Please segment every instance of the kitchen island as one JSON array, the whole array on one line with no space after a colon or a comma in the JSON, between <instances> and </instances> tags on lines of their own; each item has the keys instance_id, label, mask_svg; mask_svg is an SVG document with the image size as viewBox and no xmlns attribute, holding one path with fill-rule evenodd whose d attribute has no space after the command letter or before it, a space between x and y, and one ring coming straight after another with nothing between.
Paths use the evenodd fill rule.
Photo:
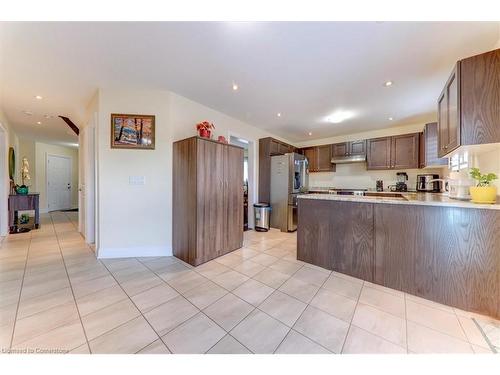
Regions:
<instances>
[{"instance_id":1,"label":"kitchen island","mask_svg":"<svg viewBox=\"0 0 500 375\"><path fill-rule=\"evenodd\" d=\"M477 205L473 203L453 200L441 194L409 193L405 194L377 194L370 196L342 196L331 194L304 194L299 197L298 210L297 256L299 260L458 308L500 318L500 204L488 205Z\"/></svg>"}]
</instances>

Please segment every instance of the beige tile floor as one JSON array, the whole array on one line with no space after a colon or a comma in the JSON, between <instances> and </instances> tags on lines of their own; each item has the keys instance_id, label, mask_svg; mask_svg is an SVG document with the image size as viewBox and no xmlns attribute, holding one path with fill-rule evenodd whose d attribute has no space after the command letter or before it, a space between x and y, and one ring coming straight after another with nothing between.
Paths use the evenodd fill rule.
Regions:
<instances>
[{"instance_id":1,"label":"beige tile floor","mask_svg":"<svg viewBox=\"0 0 500 375\"><path fill-rule=\"evenodd\" d=\"M0 249L0 347L2 352L101 353L472 353L493 353L472 318L497 327L497 321L442 305L304 263L296 260L296 235L272 231L267 233L245 232L244 248L195 268L172 257L97 260L77 231L77 213L57 213L43 215L41 229L3 238Z\"/></svg>"}]
</instances>

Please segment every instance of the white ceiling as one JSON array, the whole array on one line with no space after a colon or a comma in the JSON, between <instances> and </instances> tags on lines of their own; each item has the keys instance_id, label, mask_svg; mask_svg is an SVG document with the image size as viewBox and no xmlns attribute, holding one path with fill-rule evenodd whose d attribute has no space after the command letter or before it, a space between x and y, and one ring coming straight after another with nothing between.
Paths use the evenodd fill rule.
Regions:
<instances>
[{"instance_id":1,"label":"white ceiling","mask_svg":"<svg viewBox=\"0 0 500 375\"><path fill-rule=\"evenodd\" d=\"M82 121L86 106L98 87L114 87L167 89L292 141L299 141L428 121L435 119L436 99L455 61L461 58L492 49L499 40L499 22L437 23L346 22L316 23L253 23L209 22L203 23L81 23L0 23L0 63L1 105L8 118L21 134L54 141L75 142L75 137L69 134L69 129L57 115L69 116L78 126ZM324 118L337 110L350 111L355 116L338 124L327 123ZM388 89L382 84L391 79L395 84ZM232 91L233 81L239 85L239 91ZM43 95L43 100L34 100L34 95ZM33 112L32 116L24 115L23 110ZM53 115L53 119L45 119L43 115Z\"/></svg>"}]
</instances>

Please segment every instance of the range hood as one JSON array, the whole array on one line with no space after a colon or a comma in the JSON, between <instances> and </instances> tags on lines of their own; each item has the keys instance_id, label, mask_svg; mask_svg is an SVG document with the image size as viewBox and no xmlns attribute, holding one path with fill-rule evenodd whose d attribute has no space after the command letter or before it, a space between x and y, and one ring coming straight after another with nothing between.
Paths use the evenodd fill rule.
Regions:
<instances>
[{"instance_id":1,"label":"range hood","mask_svg":"<svg viewBox=\"0 0 500 375\"><path fill-rule=\"evenodd\" d=\"M359 155L352 155L339 157L335 157L331 159L331 163L336 164L356 163L362 162L366 162L366 155L361 155L357 154Z\"/></svg>"}]
</instances>

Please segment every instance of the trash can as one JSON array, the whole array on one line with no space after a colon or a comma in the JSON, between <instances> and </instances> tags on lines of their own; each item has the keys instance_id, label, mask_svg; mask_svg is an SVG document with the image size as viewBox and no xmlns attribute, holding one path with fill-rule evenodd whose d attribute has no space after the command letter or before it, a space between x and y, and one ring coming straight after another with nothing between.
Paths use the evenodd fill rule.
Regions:
<instances>
[{"instance_id":1,"label":"trash can","mask_svg":"<svg viewBox=\"0 0 500 375\"><path fill-rule=\"evenodd\" d=\"M270 228L270 222L271 206L267 203L255 203L254 206L254 213L255 223L254 227L256 231L263 232L267 232Z\"/></svg>"}]
</instances>

